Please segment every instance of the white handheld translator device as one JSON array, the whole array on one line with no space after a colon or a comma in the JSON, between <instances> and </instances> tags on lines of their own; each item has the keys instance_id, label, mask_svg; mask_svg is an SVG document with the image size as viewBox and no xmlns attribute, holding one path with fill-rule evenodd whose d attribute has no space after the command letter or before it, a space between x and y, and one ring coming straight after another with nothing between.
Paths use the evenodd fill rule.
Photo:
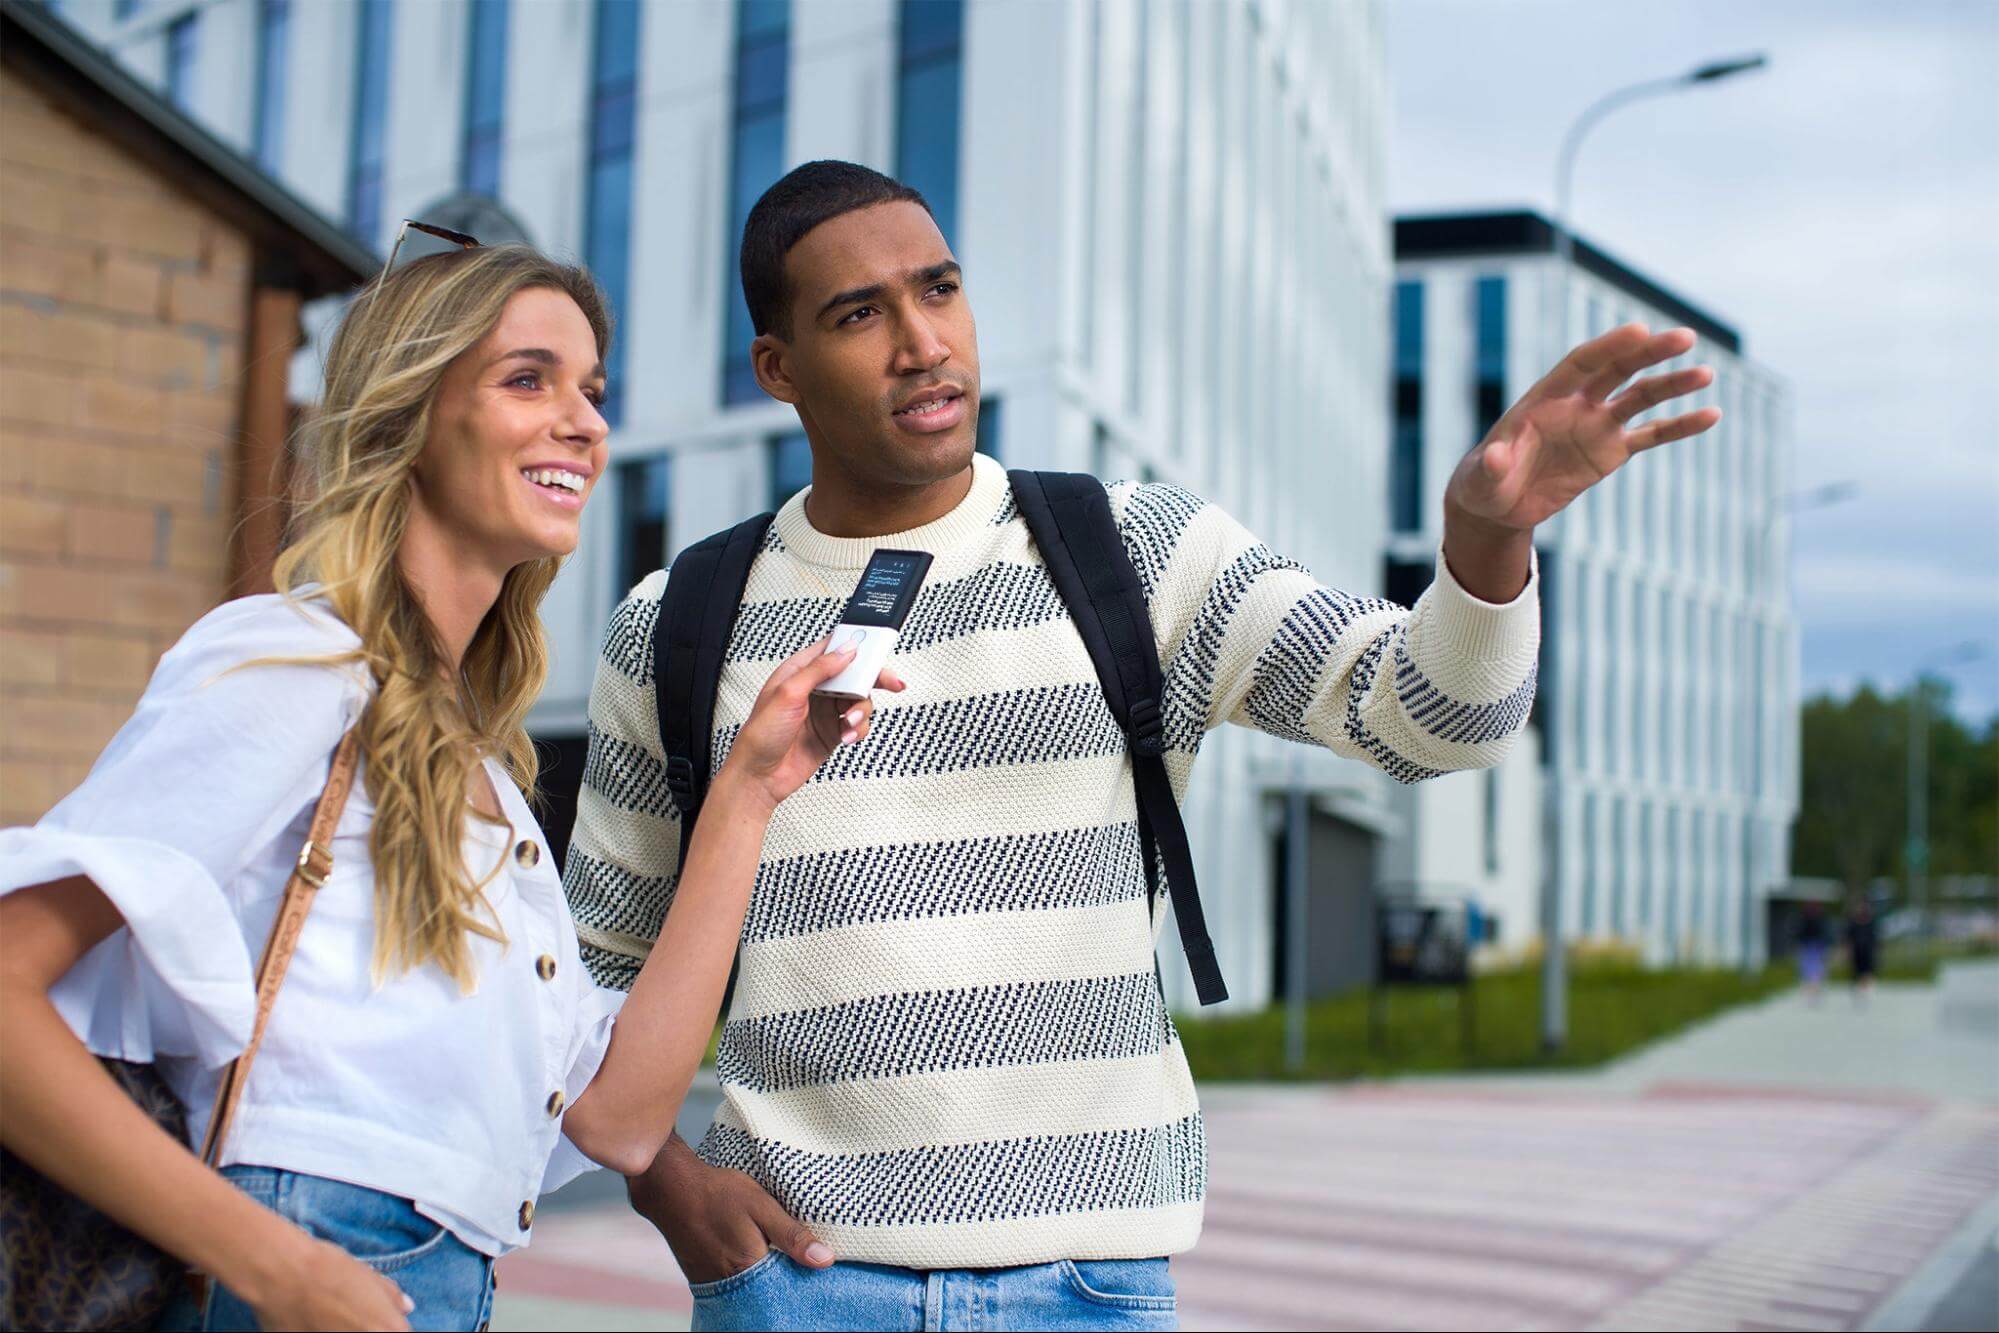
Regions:
<instances>
[{"instance_id":1,"label":"white handheld translator device","mask_svg":"<svg viewBox=\"0 0 1999 1333\"><path fill-rule=\"evenodd\" d=\"M844 669L813 692L838 697L864 698L869 696L893 649L932 558L928 552L884 549L874 552L828 643L828 653L850 646L856 650L855 657Z\"/></svg>"}]
</instances>

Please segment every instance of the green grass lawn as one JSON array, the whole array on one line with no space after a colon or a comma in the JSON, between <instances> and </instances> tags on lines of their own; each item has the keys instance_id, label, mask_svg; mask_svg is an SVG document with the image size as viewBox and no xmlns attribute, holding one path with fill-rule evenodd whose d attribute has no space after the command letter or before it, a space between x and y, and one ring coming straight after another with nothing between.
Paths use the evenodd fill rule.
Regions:
<instances>
[{"instance_id":1,"label":"green grass lawn","mask_svg":"<svg viewBox=\"0 0 1999 1333\"><path fill-rule=\"evenodd\" d=\"M1475 1043L1469 1056L1462 1045L1460 995L1455 989L1389 989L1381 994L1381 1043L1369 1048L1369 998L1365 989L1315 1002L1308 1009L1305 1068L1290 1072L1284 1062L1284 1013L1281 1006L1247 1016L1177 1020L1194 1077L1207 1080L1290 1079L1322 1080L1428 1071L1586 1066L1599 1064L1732 1006L1766 997L1794 983L1794 969L1781 965L1747 977L1734 970L1647 970L1627 963L1578 962L1571 966L1568 1042L1552 1057L1539 1050L1539 970L1525 969L1487 974L1475 979Z\"/></svg>"}]
</instances>

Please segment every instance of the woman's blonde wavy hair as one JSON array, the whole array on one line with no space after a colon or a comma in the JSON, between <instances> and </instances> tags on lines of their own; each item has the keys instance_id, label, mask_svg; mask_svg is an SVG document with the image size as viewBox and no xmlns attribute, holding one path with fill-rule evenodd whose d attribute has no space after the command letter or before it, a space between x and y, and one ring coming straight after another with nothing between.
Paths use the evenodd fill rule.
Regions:
<instances>
[{"instance_id":1,"label":"woman's blonde wavy hair","mask_svg":"<svg viewBox=\"0 0 1999 1333\"><path fill-rule=\"evenodd\" d=\"M378 688L359 721L367 787L376 807L370 835L377 917L373 969L376 980L434 962L468 992L477 982L467 935L503 940L482 893L498 867L476 880L468 869L462 841L478 759L495 755L524 792L533 792L538 760L523 722L544 681L548 657L537 610L560 565L555 557L530 561L512 569L465 653L458 679L453 680L419 595L403 576L397 557L410 507L416 460L427 444L436 396L447 368L494 330L509 300L524 289L549 288L572 297L592 327L600 357L607 357L613 328L605 299L586 269L557 263L522 245L471 248L414 260L368 287L348 308L326 357L323 399L298 431L306 495L273 575L281 593L323 597L361 641L349 660L365 663Z\"/></svg>"}]
</instances>

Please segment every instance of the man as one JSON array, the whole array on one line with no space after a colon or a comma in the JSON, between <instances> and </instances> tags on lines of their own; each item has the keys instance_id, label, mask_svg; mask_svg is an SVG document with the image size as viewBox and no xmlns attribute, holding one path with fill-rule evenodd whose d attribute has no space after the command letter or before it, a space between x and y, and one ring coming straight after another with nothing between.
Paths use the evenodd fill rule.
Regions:
<instances>
[{"instance_id":1,"label":"man","mask_svg":"<svg viewBox=\"0 0 1999 1333\"><path fill-rule=\"evenodd\" d=\"M746 223L741 262L759 384L796 410L813 452L813 487L781 512L751 570L720 684L714 735L723 747L771 665L831 628L871 551L882 546L929 550L935 561L897 653L908 691L880 711L868 742L842 754L779 811L766 841L717 1062L725 1100L698 1154L676 1139L632 1191L696 1287L695 1327L1168 1327L1174 1316L1164 1257L1195 1244L1203 1206L1205 1147L1193 1083L1153 972L1154 914L1135 823L1131 762L1090 660L1015 506L1004 471L974 451L980 373L974 322L959 268L918 194L864 167L823 161L798 168L764 194ZM1450 479L1437 581L1412 610L1322 587L1213 507L1170 485L1113 486L1109 502L1145 590L1163 671L1168 771L1183 795L1204 732L1228 720L1331 748L1406 781L1499 762L1529 711L1538 643L1532 529L1641 450L1708 429L1713 409L1628 430L1632 415L1708 383L1706 369L1657 376L1611 396L1631 375L1689 349L1693 335L1629 327L1581 346L1506 414ZM650 633L666 575L656 572L616 612L593 691L591 757L566 879L588 962L605 984L628 985L673 895L678 827L662 771Z\"/></svg>"}]
</instances>

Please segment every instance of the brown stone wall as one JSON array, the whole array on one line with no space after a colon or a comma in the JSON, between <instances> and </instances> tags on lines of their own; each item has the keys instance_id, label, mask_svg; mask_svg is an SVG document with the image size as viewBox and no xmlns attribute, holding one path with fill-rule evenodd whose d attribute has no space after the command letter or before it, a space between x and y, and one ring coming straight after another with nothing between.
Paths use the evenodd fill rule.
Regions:
<instances>
[{"instance_id":1,"label":"brown stone wall","mask_svg":"<svg viewBox=\"0 0 1999 1333\"><path fill-rule=\"evenodd\" d=\"M31 822L78 782L134 705L158 657L193 621L226 596L243 339L251 281L249 246L236 230L177 191L168 179L55 109L35 88L9 71L0 71L0 826Z\"/></svg>"}]
</instances>

